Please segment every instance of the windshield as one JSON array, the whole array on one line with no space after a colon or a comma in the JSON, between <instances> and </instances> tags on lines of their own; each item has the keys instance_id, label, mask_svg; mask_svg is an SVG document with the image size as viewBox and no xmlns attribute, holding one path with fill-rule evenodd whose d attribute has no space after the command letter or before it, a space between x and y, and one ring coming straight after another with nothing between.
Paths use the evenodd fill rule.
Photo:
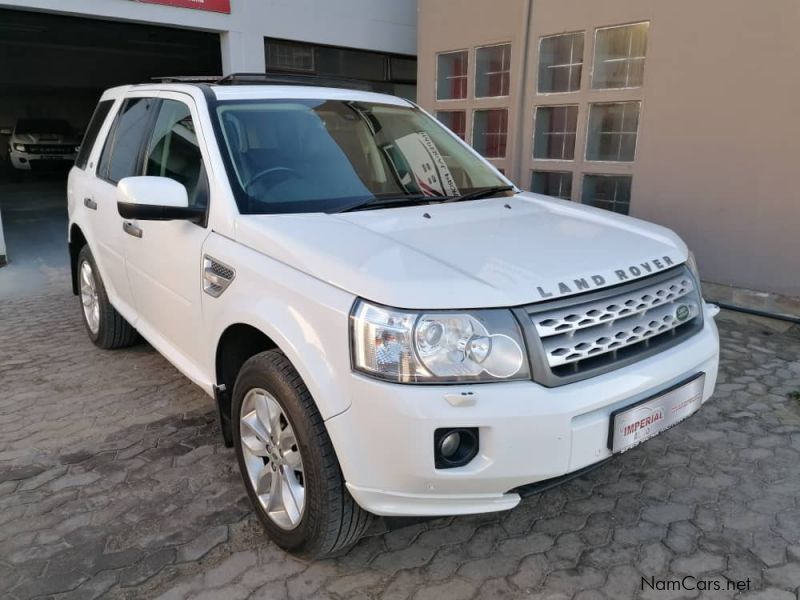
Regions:
<instances>
[{"instance_id":1,"label":"windshield","mask_svg":"<svg viewBox=\"0 0 800 600\"><path fill-rule=\"evenodd\" d=\"M423 196L435 202L438 198L453 197L507 183L437 122L418 109L387 104L334 100L304 100L225 101L216 106L240 211L246 214L320 212L335 212L359 200Z\"/></svg>"},{"instance_id":2,"label":"windshield","mask_svg":"<svg viewBox=\"0 0 800 600\"><path fill-rule=\"evenodd\" d=\"M69 123L63 120L51 119L22 119L17 122L15 129L15 133L20 134L45 134L68 135L72 135L72 130Z\"/></svg>"}]
</instances>

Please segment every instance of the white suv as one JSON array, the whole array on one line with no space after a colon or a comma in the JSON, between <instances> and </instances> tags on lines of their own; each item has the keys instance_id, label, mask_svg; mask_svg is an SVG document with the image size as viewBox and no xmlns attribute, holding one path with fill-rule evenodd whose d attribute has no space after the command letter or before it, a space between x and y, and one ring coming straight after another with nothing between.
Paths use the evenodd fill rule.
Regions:
<instances>
[{"instance_id":1,"label":"white suv","mask_svg":"<svg viewBox=\"0 0 800 600\"><path fill-rule=\"evenodd\" d=\"M103 94L69 179L69 240L75 285L89 337L103 349L133 344L138 333L216 401L225 442L233 445L248 494L269 535L282 547L307 556L322 556L353 544L366 529L370 515L450 515L511 509L531 490L599 463L691 415L713 393L719 353L714 307L703 302L696 270L685 244L668 229L599 209L519 191L492 166L413 103L386 95L320 87L165 83L115 88Z\"/></svg>"}]
</instances>

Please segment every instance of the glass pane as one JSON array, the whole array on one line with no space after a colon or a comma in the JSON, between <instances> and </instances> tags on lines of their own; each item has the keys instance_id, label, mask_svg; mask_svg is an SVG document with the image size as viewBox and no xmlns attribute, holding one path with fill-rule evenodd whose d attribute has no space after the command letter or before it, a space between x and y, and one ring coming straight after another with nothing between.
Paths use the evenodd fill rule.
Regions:
<instances>
[{"instance_id":1,"label":"glass pane","mask_svg":"<svg viewBox=\"0 0 800 600\"><path fill-rule=\"evenodd\" d=\"M534 144L534 158L539 159L574 160L575 134L577 126L578 106L543 106L537 107L535 119Z\"/></svg>"},{"instance_id":2,"label":"glass pane","mask_svg":"<svg viewBox=\"0 0 800 600\"><path fill-rule=\"evenodd\" d=\"M618 161L629 162L634 161L637 137L640 102L624 102L620 103L590 105L590 112L587 142L586 159L592 161Z\"/></svg>"},{"instance_id":3,"label":"glass pane","mask_svg":"<svg viewBox=\"0 0 800 600\"><path fill-rule=\"evenodd\" d=\"M641 86L643 82L649 23L640 23L633 25L601 29L597 29L594 60L594 71L592 85L593 89L619 88Z\"/></svg>"},{"instance_id":4,"label":"glass pane","mask_svg":"<svg viewBox=\"0 0 800 600\"><path fill-rule=\"evenodd\" d=\"M417 75L417 60L414 58L390 57L390 77L393 82L401 82L416 83Z\"/></svg>"},{"instance_id":5,"label":"glass pane","mask_svg":"<svg viewBox=\"0 0 800 600\"><path fill-rule=\"evenodd\" d=\"M477 68L475 97L492 97L505 96L509 94L510 57L511 49L510 44L492 47L478 48L476 52L476 62Z\"/></svg>"},{"instance_id":6,"label":"glass pane","mask_svg":"<svg viewBox=\"0 0 800 600\"><path fill-rule=\"evenodd\" d=\"M494 109L492 110L482 110L474 112L473 147L486 158L500 158L505 157L506 151L507 129L507 109Z\"/></svg>"},{"instance_id":7,"label":"glass pane","mask_svg":"<svg viewBox=\"0 0 800 600\"><path fill-rule=\"evenodd\" d=\"M113 138L108 138L100 163L100 174L115 183L123 178L136 175L139 154L143 139L147 132L146 126L150 117L150 111L156 101L151 98L137 98L126 101L117 118L117 123L114 129Z\"/></svg>"},{"instance_id":8,"label":"glass pane","mask_svg":"<svg viewBox=\"0 0 800 600\"><path fill-rule=\"evenodd\" d=\"M160 110L145 160L145 175L165 177L175 180L186 188L190 206L205 207L207 202L204 172L202 158L190 112L186 105L178 101L165 100Z\"/></svg>"},{"instance_id":9,"label":"glass pane","mask_svg":"<svg viewBox=\"0 0 800 600\"><path fill-rule=\"evenodd\" d=\"M90 155L98 134L108 115L114 103L114 100L107 100L99 103L94 112L81 142L78 156L76 158L76 166L82 169L86 167Z\"/></svg>"},{"instance_id":10,"label":"glass pane","mask_svg":"<svg viewBox=\"0 0 800 600\"><path fill-rule=\"evenodd\" d=\"M378 53L347 49L327 47L318 47L316 51L316 72L321 75L328 75L368 81L385 81L387 77L387 56Z\"/></svg>"},{"instance_id":11,"label":"glass pane","mask_svg":"<svg viewBox=\"0 0 800 600\"><path fill-rule=\"evenodd\" d=\"M467 94L468 55L466 51L443 54L440 54L437 59L437 99L461 99L466 98Z\"/></svg>"},{"instance_id":12,"label":"glass pane","mask_svg":"<svg viewBox=\"0 0 800 600\"><path fill-rule=\"evenodd\" d=\"M267 69L307 72L314 72L314 48L309 45L298 44L289 42L275 41L268 41L266 45L267 47Z\"/></svg>"},{"instance_id":13,"label":"glass pane","mask_svg":"<svg viewBox=\"0 0 800 600\"><path fill-rule=\"evenodd\" d=\"M547 37L541 40L539 66L538 91L542 93L567 92L579 90L583 60L584 33L578 33Z\"/></svg>"},{"instance_id":14,"label":"glass pane","mask_svg":"<svg viewBox=\"0 0 800 600\"><path fill-rule=\"evenodd\" d=\"M532 192L567 199L571 199L572 193L572 173L568 172L540 171L534 171L532 176L531 187Z\"/></svg>"},{"instance_id":15,"label":"glass pane","mask_svg":"<svg viewBox=\"0 0 800 600\"><path fill-rule=\"evenodd\" d=\"M466 111L440 111L436 113L437 119L444 125L463 140L466 138Z\"/></svg>"},{"instance_id":16,"label":"glass pane","mask_svg":"<svg viewBox=\"0 0 800 600\"><path fill-rule=\"evenodd\" d=\"M628 215L630 205L632 176L588 175L584 175L581 203Z\"/></svg>"}]
</instances>

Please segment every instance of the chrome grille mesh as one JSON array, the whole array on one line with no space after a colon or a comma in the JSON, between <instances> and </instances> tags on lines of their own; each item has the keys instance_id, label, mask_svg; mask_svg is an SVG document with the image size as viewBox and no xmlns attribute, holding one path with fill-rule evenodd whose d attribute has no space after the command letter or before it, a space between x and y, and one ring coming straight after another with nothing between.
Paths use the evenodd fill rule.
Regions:
<instances>
[{"instance_id":1,"label":"chrome grille mesh","mask_svg":"<svg viewBox=\"0 0 800 600\"><path fill-rule=\"evenodd\" d=\"M701 299L693 279L686 268L682 267L669 273L656 276L601 293L575 298L574 303L564 300L551 303L552 309L545 305L533 305L528 311L531 324L538 340L549 382L563 378L576 378L588 372L607 371L652 353L654 348L692 334L702 324L701 311Z\"/></svg>"}]
</instances>

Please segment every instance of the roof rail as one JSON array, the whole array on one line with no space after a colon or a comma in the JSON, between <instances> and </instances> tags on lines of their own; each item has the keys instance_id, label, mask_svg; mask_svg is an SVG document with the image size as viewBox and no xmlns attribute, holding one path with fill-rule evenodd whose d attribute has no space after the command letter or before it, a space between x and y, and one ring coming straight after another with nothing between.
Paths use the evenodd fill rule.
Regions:
<instances>
[{"instance_id":1,"label":"roof rail","mask_svg":"<svg viewBox=\"0 0 800 600\"><path fill-rule=\"evenodd\" d=\"M285 73L265 73L234 73L223 76L169 76L153 77L152 80L164 83L180 83L197 84L204 83L214 85L294 85L356 89L364 91L372 91L369 83L362 80L325 76Z\"/></svg>"}]
</instances>

